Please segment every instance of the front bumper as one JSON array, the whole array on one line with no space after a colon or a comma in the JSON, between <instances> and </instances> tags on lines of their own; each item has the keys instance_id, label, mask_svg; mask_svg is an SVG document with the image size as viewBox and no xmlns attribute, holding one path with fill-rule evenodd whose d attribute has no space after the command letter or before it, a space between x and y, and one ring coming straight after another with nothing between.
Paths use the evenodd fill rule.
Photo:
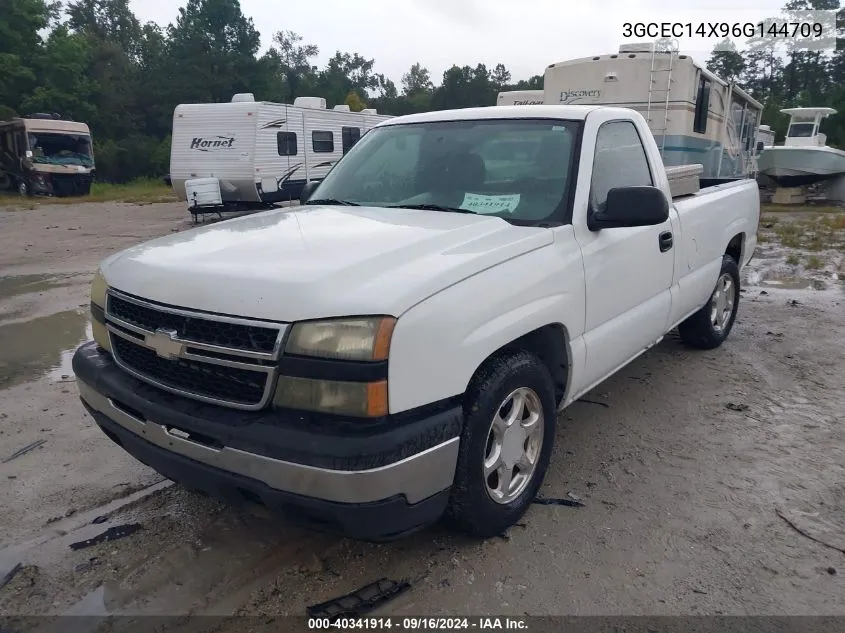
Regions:
<instances>
[{"instance_id":1,"label":"front bumper","mask_svg":"<svg viewBox=\"0 0 845 633\"><path fill-rule=\"evenodd\" d=\"M381 540L399 537L436 521L445 510L457 460L462 414L459 404L446 405L414 414L404 414L374 423L351 419L328 418L299 412L241 411L204 404L158 390L126 374L92 342L79 347L72 360L82 402L106 434L134 457L170 479L232 504L259 503L297 522L364 540Z\"/></svg>"}]
</instances>

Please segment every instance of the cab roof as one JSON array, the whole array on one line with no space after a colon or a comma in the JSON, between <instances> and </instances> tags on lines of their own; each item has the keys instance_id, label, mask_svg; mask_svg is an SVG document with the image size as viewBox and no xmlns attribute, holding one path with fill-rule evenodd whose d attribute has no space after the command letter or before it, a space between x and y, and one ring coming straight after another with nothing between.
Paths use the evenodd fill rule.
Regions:
<instances>
[{"instance_id":1,"label":"cab roof","mask_svg":"<svg viewBox=\"0 0 845 633\"><path fill-rule=\"evenodd\" d=\"M595 105L524 105L514 106L492 106L436 111L400 116L381 123L374 127L382 127L390 125L444 121L478 120L483 119L534 119L541 118L575 120L584 120L590 112L599 108L607 109L607 106ZM612 108L622 114L631 112L627 109L621 108Z\"/></svg>"}]
</instances>

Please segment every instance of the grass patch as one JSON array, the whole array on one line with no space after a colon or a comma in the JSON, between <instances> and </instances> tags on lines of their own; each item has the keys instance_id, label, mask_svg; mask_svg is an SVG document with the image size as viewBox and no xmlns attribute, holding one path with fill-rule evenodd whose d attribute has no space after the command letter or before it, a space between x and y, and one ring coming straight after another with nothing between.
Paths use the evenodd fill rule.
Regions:
<instances>
[{"instance_id":1,"label":"grass patch","mask_svg":"<svg viewBox=\"0 0 845 633\"><path fill-rule=\"evenodd\" d=\"M776 240L786 248L799 248L811 251L821 251L839 247L845 237L845 213L839 214L818 214L812 217L784 221L773 223L767 223L772 235L772 240Z\"/></svg>"},{"instance_id":2,"label":"grass patch","mask_svg":"<svg viewBox=\"0 0 845 633\"><path fill-rule=\"evenodd\" d=\"M827 216L820 218L820 223L826 228L832 231L845 230L845 213L832 216Z\"/></svg>"},{"instance_id":3,"label":"grass patch","mask_svg":"<svg viewBox=\"0 0 845 633\"><path fill-rule=\"evenodd\" d=\"M817 256L813 255L809 257L805 266L808 269L814 270L822 268L824 264L823 260Z\"/></svg>"},{"instance_id":4,"label":"grass patch","mask_svg":"<svg viewBox=\"0 0 845 633\"><path fill-rule=\"evenodd\" d=\"M21 209L33 209L43 204L73 204L97 202L122 202L144 204L176 201L176 198L171 187L167 186L161 179L148 179L136 180L125 184L93 183L90 194L85 196L54 198L56 197L22 197L16 194L11 194L0 197L0 205L14 206Z\"/></svg>"},{"instance_id":5,"label":"grass patch","mask_svg":"<svg viewBox=\"0 0 845 633\"><path fill-rule=\"evenodd\" d=\"M797 248L801 246L801 237L805 234L807 227L803 223L793 222L777 224L773 229L779 240L782 245L791 248Z\"/></svg>"},{"instance_id":6,"label":"grass patch","mask_svg":"<svg viewBox=\"0 0 845 633\"><path fill-rule=\"evenodd\" d=\"M826 214L835 214L845 212L845 208L839 206L829 205L803 204L805 205L785 205L770 203L763 203L761 206L761 213L768 213L803 212L810 212Z\"/></svg>"},{"instance_id":7,"label":"grass patch","mask_svg":"<svg viewBox=\"0 0 845 633\"><path fill-rule=\"evenodd\" d=\"M800 258L795 253L789 255L786 259L786 263L794 266L799 264L800 262Z\"/></svg>"}]
</instances>

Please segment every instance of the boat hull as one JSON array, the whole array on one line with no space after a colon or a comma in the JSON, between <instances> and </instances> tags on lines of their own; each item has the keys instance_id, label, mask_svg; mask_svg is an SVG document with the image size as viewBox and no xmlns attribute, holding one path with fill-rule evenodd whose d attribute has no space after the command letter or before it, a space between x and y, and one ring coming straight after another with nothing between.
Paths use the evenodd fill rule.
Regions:
<instances>
[{"instance_id":1,"label":"boat hull","mask_svg":"<svg viewBox=\"0 0 845 633\"><path fill-rule=\"evenodd\" d=\"M845 174L845 151L824 146L812 147L790 146L777 146L764 149L758 159L758 169L759 173L771 179L780 186L787 187L803 186L831 179Z\"/></svg>"}]
</instances>

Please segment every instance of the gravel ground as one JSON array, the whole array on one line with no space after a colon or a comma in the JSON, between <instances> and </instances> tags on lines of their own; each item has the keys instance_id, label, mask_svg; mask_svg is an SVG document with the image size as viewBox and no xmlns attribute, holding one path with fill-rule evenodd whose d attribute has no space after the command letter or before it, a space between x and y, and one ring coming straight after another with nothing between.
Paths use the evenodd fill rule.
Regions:
<instances>
[{"instance_id":1,"label":"gravel ground","mask_svg":"<svg viewBox=\"0 0 845 633\"><path fill-rule=\"evenodd\" d=\"M350 591L382 577L410 579L412 589L380 610L390 614L495 614L642 615L725 614L845 615L845 367L842 363L845 326L842 243L834 241L814 253L780 245L774 225L807 215L780 215L772 224L747 275L738 321L727 344L712 352L689 351L672 335L560 415L556 452L541 495L582 500L584 507L534 505L522 524L500 538L475 543L436 526L397 544L373 545L302 531L268 517L238 513L172 485L116 447L95 426L79 402L69 362L74 347L88 336L88 286L98 260L143 239L191 228L182 204L80 204L43 206L29 210L0 209L0 508L0 614L304 614L306 606ZM69 545L126 523L139 523L142 529L119 540L73 551Z\"/></svg>"}]
</instances>

